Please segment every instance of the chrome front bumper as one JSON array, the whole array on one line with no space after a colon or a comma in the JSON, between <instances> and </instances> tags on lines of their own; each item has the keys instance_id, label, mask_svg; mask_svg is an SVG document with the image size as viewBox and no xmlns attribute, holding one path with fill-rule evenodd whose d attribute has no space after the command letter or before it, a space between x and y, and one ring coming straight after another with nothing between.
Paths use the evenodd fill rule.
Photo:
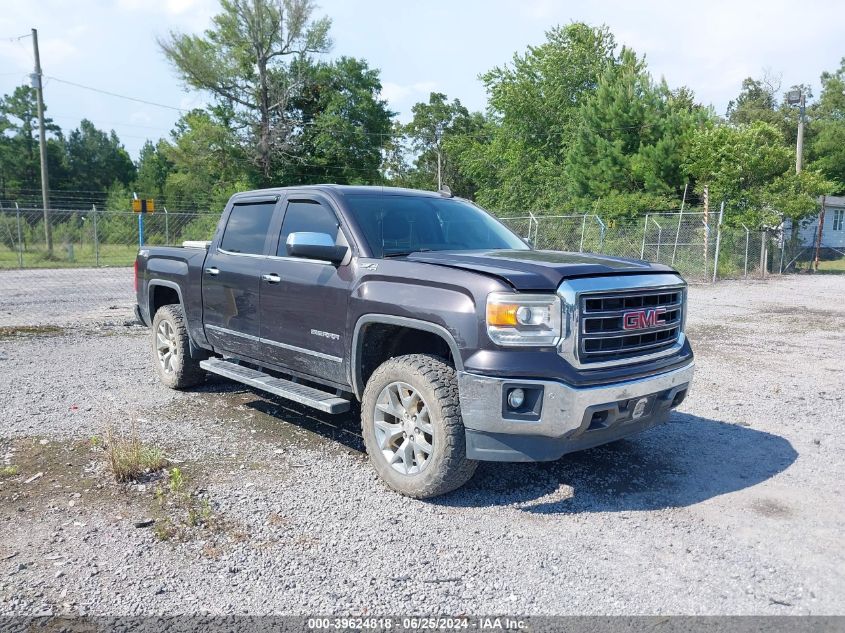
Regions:
<instances>
[{"instance_id":1,"label":"chrome front bumper","mask_svg":"<svg viewBox=\"0 0 845 633\"><path fill-rule=\"evenodd\" d=\"M462 416L467 432L467 453L470 458L503 461L529 461L555 459L566 453L618 439L665 421L671 409L682 401L691 383L694 371L694 362L681 368L649 377L594 387L575 388L560 382L501 378L458 372ZM509 412L505 403L505 390L517 387L541 390L541 403L535 416L519 416ZM638 415L634 414L635 403L646 398L645 408Z\"/></svg>"}]
</instances>

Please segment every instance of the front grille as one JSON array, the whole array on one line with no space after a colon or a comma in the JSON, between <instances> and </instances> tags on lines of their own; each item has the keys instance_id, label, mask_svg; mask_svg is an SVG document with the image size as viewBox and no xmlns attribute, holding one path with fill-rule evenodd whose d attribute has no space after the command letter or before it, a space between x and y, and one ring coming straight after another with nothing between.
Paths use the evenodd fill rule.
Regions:
<instances>
[{"instance_id":1,"label":"front grille","mask_svg":"<svg viewBox=\"0 0 845 633\"><path fill-rule=\"evenodd\" d=\"M625 360L661 352L675 346L680 336L683 322L684 292L682 288L661 289L581 295L580 300L579 356L583 364Z\"/></svg>"}]
</instances>

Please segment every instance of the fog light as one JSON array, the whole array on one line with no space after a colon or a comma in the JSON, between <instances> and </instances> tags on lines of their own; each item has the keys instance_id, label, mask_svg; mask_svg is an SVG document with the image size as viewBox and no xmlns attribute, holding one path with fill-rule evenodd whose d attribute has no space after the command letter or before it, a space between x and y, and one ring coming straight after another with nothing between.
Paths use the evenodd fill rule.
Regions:
<instances>
[{"instance_id":1,"label":"fog light","mask_svg":"<svg viewBox=\"0 0 845 633\"><path fill-rule=\"evenodd\" d=\"M519 409L523 404L525 400L525 394L522 388L516 388L510 390L507 397L508 405L513 409Z\"/></svg>"}]
</instances>

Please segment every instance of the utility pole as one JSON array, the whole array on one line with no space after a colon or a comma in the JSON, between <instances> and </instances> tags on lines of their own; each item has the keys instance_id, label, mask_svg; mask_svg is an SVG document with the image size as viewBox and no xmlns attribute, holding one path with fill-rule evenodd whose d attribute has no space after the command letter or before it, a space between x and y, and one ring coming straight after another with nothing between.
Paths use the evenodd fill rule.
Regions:
<instances>
[{"instance_id":1,"label":"utility pole","mask_svg":"<svg viewBox=\"0 0 845 633\"><path fill-rule=\"evenodd\" d=\"M802 92L800 99L799 112L799 118L797 138L796 163L796 173L802 172L803 156L804 130L805 108L805 96Z\"/></svg>"},{"instance_id":2,"label":"utility pole","mask_svg":"<svg viewBox=\"0 0 845 633\"><path fill-rule=\"evenodd\" d=\"M31 82L36 90L37 102L37 111L39 123L39 135L42 196L45 237L48 256L52 255L53 249L52 233L50 221L49 202L49 186L47 162L46 131L45 127L42 74L37 35L37 29L32 28L32 35L35 67Z\"/></svg>"},{"instance_id":3,"label":"utility pole","mask_svg":"<svg viewBox=\"0 0 845 633\"><path fill-rule=\"evenodd\" d=\"M787 103L790 105L799 105L799 113L797 137L796 158L796 173L802 172L803 160L804 126L805 116L805 96L802 90L792 90L787 93Z\"/></svg>"}]
</instances>

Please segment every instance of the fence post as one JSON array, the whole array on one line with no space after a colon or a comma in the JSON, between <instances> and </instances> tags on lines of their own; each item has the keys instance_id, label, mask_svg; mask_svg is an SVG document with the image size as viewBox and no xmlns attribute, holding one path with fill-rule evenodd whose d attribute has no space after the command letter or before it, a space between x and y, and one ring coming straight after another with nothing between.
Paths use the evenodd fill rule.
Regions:
<instances>
[{"instance_id":1,"label":"fence post","mask_svg":"<svg viewBox=\"0 0 845 633\"><path fill-rule=\"evenodd\" d=\"M717 228L717 234L714 259L714 268L712 281L715 283L717 278L718 267L721 236L721 230L724 207L724 201L721 202Z\"/></svg>"},{"instance_id":2,"label":"fence post","mask_svg":"<svg viewBox=\"0 0 845 633\"><path fill-rule=\"evenodd\" d=\"M100 264L99 247L98 231L97 210L96 205L92 205L92 217L93 223L94 241L95 261L98 268Z\"/></svg>"},{"instance_id":3,"label":"fence post","mask_svg":"<svg viewBox=\"0 0 845 633\"><path fill-rule=\"evenodd\" d=\"M658 240L657 245L656 256L655 261L659 263L660 253L660 248L662 240L662 227L657 221L652 218L652 222L658 227Z\"/></svg>"},{"instance_id":4,"label":"fence post","mask_svg":"<svg viewBox=\"0 0 845 633\"><path fill-rule=\"evenodd\" d=\"M783 267L786 244L785 221L782 215L782 221L780 226L781 230L780 244L781 246L781 253L779 267L779 274L783 275Z\"/></svg>"},{"instance_id":5,"label":"fence post","mask_svg":"<svg viewBox=\"0 0 845 633\"><path fill-rule=\"evenodd\" d=\"M529 211L529 222L528 239L531 243L532 247L536 248L537 246L539 224L537 219L532 212ZM534 239L532 242L531 235L531 231L532 225L534 228Z\"/></svg>"},{"instance_id":6,"label":"fence post","mask_svg":"<svg viewBox=\"0 0 845 633\"><path fill-rule=\"evenodd\" d=\"M580 239L579 252L583 252L584 239L587 213L585 213L582 218L582 222L581 233Z\"/></svg>"},{"instance_id":7,"label":"fence post","mask_svg":"<svg viewBox=\"0 0 845 633\"><path fill-rule=\"evenodd\" d=\"M648 228L649 214L646 214L644 226L642 242L641 251L641 255L640 260L644 259L644 254L646 239L647 230Z\"/></svg>"},{"instance_id":8,"label":"fence post","mask_svg":"<svg viewBox=\"0 0 845 633\"><path fill-rule=\"evenodd\" d=\"M767 247L766 232L764 228L761 232L761 278L765 279L767 270L768 256Z\"/></svg>"},{"instance_id":9,"label":"fence post","mask_svg":"<svg viewBox=\"0 0 845 633\"><path fill-rule=\"evenodd\" d=\"M748 280L747 279L748 260L748 256L750 236L750 231L746 225L742 224L742 225L746 232L745 258L744 259L744 279Z\"/></svg>"},{"instance_id":10,"label":"fence post","mask_svg":"<svg viewBox=\"0 0 845 633\"><path fill-rule=\"evenodd\" d=\"M163 209L165 216L165 227L166 241L166 245L172 245L170 244L169 233L169 223L168 212L165 205L164 207L163 205Z\"/></svg>"},{"instance_id":11,"label":"fence post","mask_svg":"<svg viewBox=\"0 0 845 633\"><path fill-rule=\"evenodd\" d=\"M19 268L23 269L23 247L22 236L21 221L19 204L17 202L15 203L16 211L17 234L18 238L18 256Z\"/></svg>"},{"instance_id":12,"label":"fence post","mask_svg":"<svg viewBox=\"0 0 845 633\"><path fill-rule=\"evenodd\" d=\"M598 215L594 215L595 219L596 219L600 226L600 236L599 253L603 253L603 245L605 236L606 228L605 224Z\"/></svg>"}]
</instances>

